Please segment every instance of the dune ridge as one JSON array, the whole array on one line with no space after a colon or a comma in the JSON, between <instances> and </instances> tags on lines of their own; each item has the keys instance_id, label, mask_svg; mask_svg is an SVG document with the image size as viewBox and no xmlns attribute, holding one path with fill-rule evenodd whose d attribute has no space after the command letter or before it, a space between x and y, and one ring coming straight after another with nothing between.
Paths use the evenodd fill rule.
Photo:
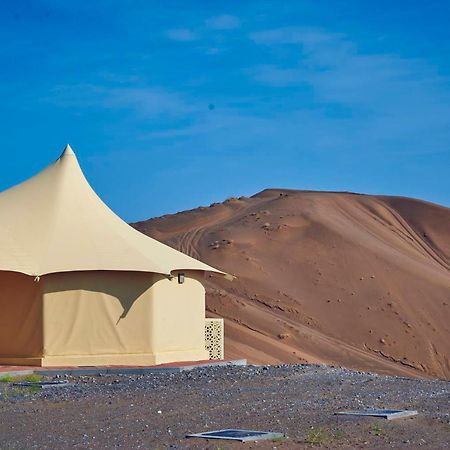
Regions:
<instances>
[{"instance_id":1,"label":"dune ridge","mask_svg":"<svg viewBox=\"0 0 450 450\"><path fill-rule=\"evenodd\" d=\"M132 224L138 230L188 254L239 277L231 283L214 274L207 277L207 310L210 317L224 317L226 325L226 358L246 358L253 363L314 362L397 375L450 378L450 209L427 202L408 198L347 193L267 189L251 197L232 198L220 203Z\"/></svg>"}]
</instances>

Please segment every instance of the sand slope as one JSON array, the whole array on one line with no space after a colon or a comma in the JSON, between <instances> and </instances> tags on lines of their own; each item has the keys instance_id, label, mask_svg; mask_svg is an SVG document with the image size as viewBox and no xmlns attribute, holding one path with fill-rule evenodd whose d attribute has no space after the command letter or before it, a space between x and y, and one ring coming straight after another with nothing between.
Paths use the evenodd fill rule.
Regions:
<instances>
[{"instance_id":1,"label":"sand slope","mask_svg":"<svg viewBox=\"0 0 450 450\"><path fill-rule=\"evenodd\" d=\"M137 229L178 249L237 276L232 283L213 275L208 277L207 308L210 315L226 318L226 356L230 358L247 358L254 363L299 362L319 362L400 375L423 375L450 379L450 209L414 199L341 193L300 191L270 189L249 198L231 199L223 203L133 224Z\"/></svg>"}]
</instances>

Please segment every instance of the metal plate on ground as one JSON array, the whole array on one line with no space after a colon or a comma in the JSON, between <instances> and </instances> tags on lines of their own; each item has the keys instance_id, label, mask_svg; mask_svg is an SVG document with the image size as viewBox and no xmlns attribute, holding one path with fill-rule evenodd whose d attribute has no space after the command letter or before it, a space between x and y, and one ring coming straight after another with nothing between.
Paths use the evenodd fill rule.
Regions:
<instances>
[{"instance_id":1,"label":"metal plate on ground","mask_svg":"<svg viewBox=\"0 0 450 450\"><path fill-rule=\"evenodd\" d=\"M407 410L385 409L370 409L366 410L344 411L337 412L336 414L339 415L365 416L380 417L390 420L400 418L404 418L414 416L418 414L418 412L414 410Z\"/></svg>"},{"instance_id":2,"label":"metal plate on ground","mask_svg":"<svg viewBox=\"0 0 450 450\"><path fill-rule=\"evenodd\" d=\"M55 387L66 387L72 385L66 380L55 380L51 381L30 381L14 382L12 386L29 387L52 388Z\"/></svg>"},{"instance_id":3,"label":"metal plate on ground","mask_svg":"<svg viewBox=\"0 0 450 450\"><path fill-rule=\"evenodd\" d=\"M284 437L284 434L275 432L270 432L250 430L236 429L223 429L214 431L192 434L187 435L186 437L190 437L212 439L218 439L235 440L243 442L248 441L252 441L272 439L280 439Z\"/></svg>"}]
</instances>

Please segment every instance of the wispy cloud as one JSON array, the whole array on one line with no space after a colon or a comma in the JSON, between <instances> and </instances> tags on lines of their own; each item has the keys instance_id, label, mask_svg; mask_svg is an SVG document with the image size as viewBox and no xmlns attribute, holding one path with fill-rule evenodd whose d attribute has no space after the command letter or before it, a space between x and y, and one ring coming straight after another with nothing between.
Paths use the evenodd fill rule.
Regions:
<instances>
[{"instance_id":1,"label":"wispy cloud","mask_svg":"<svg viewBox=\"0 0 450 450\"><path fill-rule=\"evenodd\" d=\"M301 69L295 68L282 68L272 64L265 64L256 66L247 70L247 73L260 83L276 87L284 87L297 85L306 82L304 73Z\"/></svg>"},{"instance_id":2,"label":"wispy cloud","mask_svg":"<svg viewBox=\"0 0 450 450\"><path fill-rule=\"evenodd\" d=\"M170 92L162 88L120 88L107 91L102 103L107 107L120 108L129 108L142 114L148 116L166 115L173 116L180 116L195 111L195 108L190 105L179 94Z\"/></svg>"},{"instance_id":3,"label":"wispy cloud","mask_svg":"<svg viewBox=\"0 0 450 450\"><path fill-rule=\"evenodd\" d=\"M143 87L139 88L131 87L109 87L101 85L91 84L73 84L71 85L57 85L52 90L42 101L49 102L60 106L73 108L80 107L80 108L93 107L112 110L128 110L139 116L149 117L162 116L166 116L175 117L184 115L194 112L196 109L193 105L183 99L181 95L169 91L161 87Z\"/></svg>"},{"instance_id":4,"label":"wispy cloud","mask_svg":"<svg viewBox=\"0 0 450 450\"><path fill-rule=\"evenodd\" d=\"M198 34L193 31L187 28L178 28L174 29L170 29L165 31L165 36L171 40L182 42L190 42L194 41L198 39Z\"/></svg>"},{"instance_id":5,"label":"wispy cloud","mask_svg":"<svg viewBox=\"0 0 450 450\"><path fill-rule=\"evenodd\" d=\"M241 23L238 17L232 15L222 14L223 15L218 15L210 18L206 20L206 24L207 28L217 30L229 30L239 28Z\"/></svg>"},{"instance_id":6,"label":"wispy cloud","mask_svg":"<svg viewBox=\"0 0 450 450\"><path fill-rule=\"evenodd\" d=\"M273 49L289 46L285 50L290 52L289 65L283 64L260 65L247 69L247 73L257 81L268 86L277 87L310 86L314 93L316 107L320 108L326 105L348 108L355 117L354 124L358 123L361 133L369 140L403 144L415 142L415 146L422 145L423 152L440 150L447 140L442 138L446 135L449 139L450 129L450 92L448 80L443 79L431 65L418 59L403 58L393 54L361 52L352 41L342 34L328 32L321 29L305 28L282 28L255 32L249 36L255 43Z\"/></svg>"},{"instance_id":7,"label":"wispy cloud","mask_svg":"<svg viewBox=\"0 0 450 450\"><path fill-rule=\"evenodd\" d=\"M250 34L250 38L257 43L262 44L269 45L273 44L277 45L282 44L298 44L315 46L317 45L321 45L343 39L343 35L339 33L332 33L321 29L308 27L285 27L283 28L279 28L257 31Z\"/></svg>"}]
</instances>

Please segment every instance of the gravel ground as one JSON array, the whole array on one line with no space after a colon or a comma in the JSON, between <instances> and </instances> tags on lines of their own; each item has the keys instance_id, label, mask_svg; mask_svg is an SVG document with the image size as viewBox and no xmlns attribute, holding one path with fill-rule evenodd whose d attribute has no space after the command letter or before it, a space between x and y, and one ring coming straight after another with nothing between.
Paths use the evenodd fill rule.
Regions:
<instances>
[{"instance_id":1,"label":"gravel ground","mask_svg":"<svg viewBox=\"0 0 450 450\"><path fill-rule=\"evenodd\" d=\"M198 369L183 373L134 376L111 375L66 377L72 384L68 387L44 389L37 392L14 387L8 383L0 383L0 449L124 449L297 449L318 446L325 448L417 448L444 449L450 446L450 382L390 377L323 366L307 365L282 365L261 367L218 367ZM244 428L284 432L286 436L284 440L240 443L221 440L186 439L185 434L222 428ZM385 419L337 416L332 413L338 410L374 407L416 409L420 415L412 418L389 421Z\"/></svg>"}]
</instances>

